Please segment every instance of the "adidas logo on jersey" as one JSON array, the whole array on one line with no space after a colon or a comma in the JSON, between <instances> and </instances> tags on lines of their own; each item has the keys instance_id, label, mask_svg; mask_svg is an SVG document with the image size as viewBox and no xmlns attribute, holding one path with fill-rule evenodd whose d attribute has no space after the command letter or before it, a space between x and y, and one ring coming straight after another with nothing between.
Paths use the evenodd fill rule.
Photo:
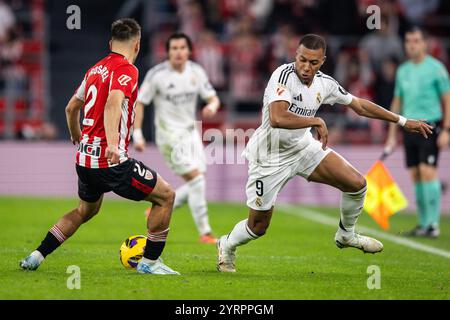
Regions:
<instances>
[{"instance_id":1,"label":"adidas logo on jersey","mask_svg":"<svg viewBox=\"0 0 450 320\"><path fill-rule=\"evenodd\" d=\"M300 95L293 97L294 100L302 102L303 101L302 96L302 94L298 94Z\"/></svg>"}]
</instances>

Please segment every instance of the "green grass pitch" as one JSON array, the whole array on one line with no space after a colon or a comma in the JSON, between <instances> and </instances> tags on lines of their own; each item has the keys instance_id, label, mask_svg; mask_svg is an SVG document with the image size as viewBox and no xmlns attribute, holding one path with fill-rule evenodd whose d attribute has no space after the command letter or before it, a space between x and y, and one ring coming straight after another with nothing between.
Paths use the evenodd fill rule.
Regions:
<instances>
[{"instance_id":1,"label":"green grass pitch","mask_svg":"<svg viewBox=\"0 0 450 320\"><path fill-rule=\"evenodd\" d=\"M199 244L195 227L187 207L174 211L168 241L163 256L167 264L182 273L182 277L138 275L134 270L127 270L119 262L118 251L123 240L133 234L146 234L145 219L143 214L146 204L118 200L106 199L99 214L86 224L60 248L47 258L36 272L20 270L18 264L20 259L36 248L48 230L62 214L68 211L78 203L75 199L45 199L0 197L0 299L234 299L450 299L450 258L416 250L387 240L382 240L385 247L383 252L375 255L365 254L355 249L339 250L334 244L334 235L338 221L338 209L328 208L306 208L336 220L336 226L327 225L285 212L280 208L275 211L268 233L260 239L238 249L237 274L222 274L215 271L216 251L214 245ZM209 204L211 223L217 235L229 232L235 223L247 217L245 205L218 203ZM412 241L437 248L446 252L450 252L450 216L442 217L442 236L438 239L415 239ZM398 214L391 218L392 227L388 234L396 235L415 226L415 215ZM81 289L68 290L66 283L68 277L67 268L70 264L78 266L81 271ZM367 268L371 265L379 266L381 274L381 288L369 290L367 286ZM365 212L358 221L359 225L375 229L379 229ZM306 209L297 205L294 210L300 212Z\"/></svg>"}]
</instances>

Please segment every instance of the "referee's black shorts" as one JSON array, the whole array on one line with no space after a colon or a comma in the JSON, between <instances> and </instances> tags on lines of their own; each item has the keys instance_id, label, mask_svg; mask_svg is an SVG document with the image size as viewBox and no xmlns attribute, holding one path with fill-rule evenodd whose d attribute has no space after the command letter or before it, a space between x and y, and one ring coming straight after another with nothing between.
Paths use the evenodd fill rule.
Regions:
<instances>
[{"instance_id":1,"label":"referee's black shorts","mask_svg":"<svg viewBox=\"0 0 450 320\"><path fill-rule=\"evenodd\" d=\"M415 133L411 133L404 131L404 144L406 159L406 164L408 168L417 166L421 163L436 167L438 163L439 149L437 145L437 138L440 132L441 128L441 122L428 123L433 126L433 134L428 135L428 140L420 134Z\"/></svg>"},{"instance_id":2,"label":"referee's black shorts","mask_svg":"<svg viewBox=\"0 0 450 320\"><path fill-rule=\"evenodd\" d=\"M143 164L144 163L131 158L114 167L94 169L76 165L76 169L78 177L78 192L80 199L89 202L96 202L104 193L112 191L122 197L132 200L139 201L145 199L153 190L157 182L157 173Z\"/></svg>"}]
</instances>

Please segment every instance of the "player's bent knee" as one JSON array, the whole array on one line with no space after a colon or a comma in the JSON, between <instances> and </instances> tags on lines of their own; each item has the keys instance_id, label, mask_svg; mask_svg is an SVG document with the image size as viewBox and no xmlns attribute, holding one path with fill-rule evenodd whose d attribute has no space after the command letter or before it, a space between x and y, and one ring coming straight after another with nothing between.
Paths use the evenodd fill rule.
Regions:
<instances>
[{"instance_id":1,"label":"player's bent knee","mask_svg":"<svg viewBox=\"0 0 450 320\"><path fill-rule=\"evenodd\" d=\"M87 208L80 205L76 210L76 212L80 217L81 218L83 223L87 222L89 220L98 213L100 208L99 207L93 208Z\"/></svg>"},{"instance_id":2,"label":"player's bent knee","mask_svg":"<svg viewBox=\"0 0 450 320\"><path fill-rule=\"evenodd\" d=\"M358 173L348 180L346 181L338 187L342 192L350 193L354 193L359 191L366 187L366 181L365 177Z\"/></svg>"},{"instance_id":3,"label":"player's bent knee","mask_svg":"<svg viewBox=\"0 0 450 320\"><path fill-rule=\"evenodd\" d=\"M175 199L176 193L174 189L169 185L168 188L169 186L166 197L166 201L168 205L173 206Z\"/></svg>"},{"instance_id":4,"label":"player's bent knee","mask_svg":"<svg viewBox=\"0 0 450 320\"><path fill-rule=\"evenodd\" d=\"M162 206L165 206L173 204L175 197L175 192L171 185L164 180L159 174L158 179L156 184L152 192L147 195L143 200Z\"/></svg>"},{"instance_id":5,"label":"player's bent knee","mask_svg":"<svg viewBox=\"0 0 450 320\"><path fill-rule=\"evenodd\" d=\"M164 202L170 205L171 203L172 205L175 199L175 191L172 187L171 185L166 182L164 182L164 186L162 190L162 195L161 197Z\"/></svg>"},{"instance_id":6,"label":"player's bent knee","mask_svg":"<svg viewBox=\"0 0 450 320\"><path fill-rule=\"evenodd\" d=\"M158 186L158 194L154 196L158 197L157 201L160 205L165 206L173 206L173 204L175 199L175 195L176 195L175 191L171 186L171 185L161 179L158 183L162 183Z\"/></svg>"},{"instance_id":7,"label":"player's bent knee","mask_svg":"<svg viewBox=\"0 0 450 320\"><path fill-rule=\"evenodd\" d=\"M349 192L357 192L361 190L366 187L367 183L365 177L359 174L358 174L353 183L352 190Z\"/></svg>"},{"instance_id":8,"label":"player's bent knee","mask_svg":"<svg viewBox=\"0 0 450 320\"><path fill-rule=\"evenodd\" d=\"M359 187L360 187L358 191L366 187L367 186L367 182L365 177L361 175L360 178L359 183Z\"/></svg>"}]
</instances>

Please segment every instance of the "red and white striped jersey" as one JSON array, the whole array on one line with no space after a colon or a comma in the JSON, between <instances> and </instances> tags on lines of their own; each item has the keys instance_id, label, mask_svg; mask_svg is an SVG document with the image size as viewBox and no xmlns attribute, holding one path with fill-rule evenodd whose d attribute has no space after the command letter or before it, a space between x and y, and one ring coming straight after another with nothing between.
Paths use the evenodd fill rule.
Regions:
<instances>
[{"instance_id":1,"label":"red and white striped jersey","mask_svg":"<svg viewBox=\"0 0 450 320\"><path fill-rule=\"evenodd\" d=\"M115 165L109 164L105 156L105 151L107 146L107 142L104 125L104 109L110 90L119 90L123 92L125 97L122 106L122 112L118 130L119 140L120 164L128 159L128 148L130 140L131 128L134 122L134 108L138 90L137 91L138 72L137 68L126 59L123 55L113 52L101 60L88 70L81 84L75 92L76 97L84 102L84 114L82 134L76 157L76 163L81 166L89 168L107 168Z\"/></svg>"}]
</instances>

